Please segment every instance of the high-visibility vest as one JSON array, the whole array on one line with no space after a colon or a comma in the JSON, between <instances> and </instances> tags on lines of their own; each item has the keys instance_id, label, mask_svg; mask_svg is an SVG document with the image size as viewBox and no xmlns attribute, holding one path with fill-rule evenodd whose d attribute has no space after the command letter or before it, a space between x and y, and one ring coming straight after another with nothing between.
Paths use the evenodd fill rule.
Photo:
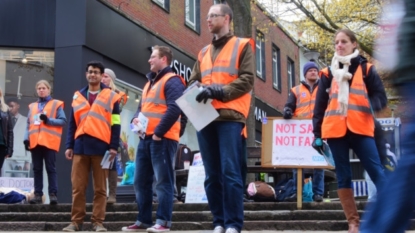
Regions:
<instances>
[{"instance_id":1,"label":"high-visibility vest","mask_svg":"<svg viewBox=\"0 0 415 233\"><path fill-rule=\"evenodd\" d=\"M30 149L32 149L39 145L44 146L57 152L59 151L61 141L63 126L54 126L46 124L42 121L36 117L36 119L41 122L39 125L35 125L35 116L41 113L45 114L49 118L56 118L58 107L64 108L64 103L58 100L52 99L46 103L42 111L39 110L38 106L38 102L32 103L29 106L29 127L28 136L30 145Z\"/></svg>"},{"instance_id":2,"label":"high-visibility vest","mask_svg":"<svg viewBox=\"0 0 415 233\"><path fill-rule=\"evenodd\" d=\"M242 51L246 44L249 42L253 49L255 48L251 39L232 37L225 45L219 53L212 65L211 49L211 45L206 46L199 52L198 59L200 63L201 80L203 84L208 85L213 84L226 85L238 78L239 62L239 58ZM249 111L251 99L251 93L247 93L237 98L226 103L215 99L211 102L215 109L230 109L243 114L247 119Z\"/></svg>"},{"instance_id":3,"label":"high-visibility vest","mask_svg":"<svg viewBox=\"0 0 415 233\"><path fill-rule=\"evenodd\" d=\"M295 117L312 118L315 104L316 92L317 94L318 87L314 88L314 89L311 94L309 90L305 85L301 84L292 88L291 91L295 94L296 98L296 109L293 115Z\"/></svg>"},{"instance_id":4,"label":"high-visibility vest","mask_svg":"<svg viewBox=\"0 0 415 233\"><path fill-rule=\"evenodd\" d=\"M322 124L322 138L339 138L345 136L348 128L352 133L373 137L374 135L374 118L371 109L367 91L363 78L362 67L360 64L353 77L352 82L349 88L349 95L347 115L341 115L338 111L339 107L338 100L338 92L339 86L333 77L329 94L329 101ZM327 67L320 72L329 78L329 73ZM369 70L372 64L367 63L367 70Z\"/></svg>"},{"instance_id":5,"label":"high-visibility vest","mask_svg":"<svg viewBox=\"0 0 415 233\"><path fill-rule=\"evenodd\" d=\"M170 78L175 77L179 77L185 87L185 82L183 78L172 72L166 74L162 77L150 88L150 82L147 82L143 90L143 93L141 101L141 113L148 118L148 123L146 131L146 135L153 135L156 128L160 123L162 118L167 111L167 107L166 98L164 92L166 83ZM164 137L172 140L179 141L180 129L180 115L178 117L173 125L163 136Z\"/></svg>"},{"instance_id":6,"label":"high-visibility vest","mask_svg":"<svg viewBox=\"0 0 415 233\"><path fill-rule=\"evenodd\" d=\"M95 100L91 106L88 101L79 91L75 92L73 99L72 106L73 107L74 117L77 127L75 134L75 139L84 134L86 134L99 139L109 144L111 139L112 113L114 104L119 101L120 97L117 93L108 88L103 88L98 94Z\"/></svg>"},{"instance_id":7,"label":"high-visibility vest","mask_svg":"<svg viewBox=\"0 0 415 233\"><path fill-rule=\"evenodd\" d=\"M125 105L127 103L128 99L128 97L126 93L118 90L118 91L115 92L119 95L120 95L120 104Z\"/></svg>"}]
</instances>

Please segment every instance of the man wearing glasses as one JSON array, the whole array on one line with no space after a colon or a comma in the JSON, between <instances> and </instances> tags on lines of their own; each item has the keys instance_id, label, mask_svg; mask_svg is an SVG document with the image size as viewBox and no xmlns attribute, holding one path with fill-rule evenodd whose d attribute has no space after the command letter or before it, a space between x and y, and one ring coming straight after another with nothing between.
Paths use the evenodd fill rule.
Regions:
<instances>
[{"instance_id":1,"label":"man wearing glasses","mask_svg":"<svg viewBox=\"0 0 415 233\"><path fill-rule=\"evenodd\" d=\"M255 67L253 40L249 39L239 38L232 35L230 29L233 13L229 6L224 4L216 4L210 8L207 18L207 25L209 30L214 36L212 43L201 50L190 77L189 86L196 81L201 83L204 88L196 97L196 101L204 103L209 99L214 99L211 103L219 114L218 118L197 133L199 147L201 152L206 175L204 185L210 209L213 215L213 221L214 233L230 233L239 233L243 226L243 206L244 182L242 176L243 166L246 166L244 153L242 132L244 128L250 107L251 97L250 93L253 87Z\"/></svg>"},{"instance_id":2,"label":"man wearing glasses","mask_svg":"<svg viewBox=\"0 0 415 233\"><path fill-rule=\"evenodd\" d=\"M106 206L106 180L108 173L108 169L102 169L101 164L103 157L108 151L110 156L109 161L113 160L116 156L119 143L120 127L120 117L119 102L120 96L100 82L105 69L101 62L94 61L87 63L86 72L86 78L89 85L74 93L71 114L69 120L65 157L69 160L73 160L71 177L72 185L72 201L71 224L62 230L67 232L80 231L86 214L86 191L88 183L88 178L92 167L92 176L94 188L93 208L91 219L94 231L101 232L107 231L102 224L105 218Z\"/></svg>"}]
</instances>

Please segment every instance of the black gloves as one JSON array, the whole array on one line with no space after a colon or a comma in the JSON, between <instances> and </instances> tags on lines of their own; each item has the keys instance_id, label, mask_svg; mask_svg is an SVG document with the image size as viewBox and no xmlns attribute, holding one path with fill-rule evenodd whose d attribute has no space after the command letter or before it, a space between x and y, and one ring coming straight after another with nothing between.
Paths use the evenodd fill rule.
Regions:
<instances>
[{"instance_id":1,"label":"black gloves","mask_svg":"<svg viewBox=\"0 0 415 233\"><path fill-rule=\"evenodd\" d=\"M291 108L285 107L284 110L283 118L286 119L291 119L293 115Z\"/></svg>"},{"instance_id":2,"label":"black gloves","mask_svg":"<svg viewBox=\"0 0 415 233\"><path fill-rule=\"evenodd\" d=\"M24 143L23 141L26 150L29 151L30 151L30 144L28 140L24 140Z\"/></svg>"},{"instance_id":3,"label":"black gloves","mask_svg":"<svg viewBox=\"0 0 415 233\"><path fill-rule=\"evenodd\" d=\"M222 101L224 96L223 90L222 86L216 84L212 84L212 85L206 87L196 96L196 100L199 102L202 102L206 103L208 99L216 99Z\"/></svg>"},{"instance_id":4,"label":"black gloves","mask_svg":"<svg viewBox=\"0 0 415 233\"><path fill-rule=\"evenodd\" d=\"M315 138L312 144L312 146L319 154L323 155L323 150L324 150L323 146L323 142L321 138Z\"/></svg>"},{"instance_id":5,"label":"black gloves","mask_svg":"<svg viewBox=\"0 0 415 233\"><path fill-rule=\"evenodd\" d=\"M40 114L39 118L45 123L48 121L48 117L44 114Z\"/></svg>"}]
</instances>

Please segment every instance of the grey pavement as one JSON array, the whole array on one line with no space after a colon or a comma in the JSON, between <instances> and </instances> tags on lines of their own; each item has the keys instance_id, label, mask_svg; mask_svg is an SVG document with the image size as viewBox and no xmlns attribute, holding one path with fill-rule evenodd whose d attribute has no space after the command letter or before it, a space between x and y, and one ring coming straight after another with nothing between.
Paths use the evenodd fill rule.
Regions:
<instances>
[{"instance_id":1,"label":"grey pavement","mask_svg":"<svg viewBox=\"0 0 415 233\"><path fill-rule=\"evenodd\" d=\"M302 231L304 230L299 231L295 231L287 230L283 231L265 230L263 231L259 230L255 230L253 231L242 231L242 233L273 233L277 232L288 233L347 233L347 231ZM196 230L194 231L171 231L169 232L176 233L180 232L189 233L210 233L213 231L211 230ZM50 233L50 231L36 231L38 233ZM22 233L33 233L34 231L25 231L23 232L19 232ZM406 233L415 233L415 231L406 231ZM123 232L121 231L108 231L111 232ZM91 232L89 231L79 231L82 232Z\"/></svg>"}]
</instances>

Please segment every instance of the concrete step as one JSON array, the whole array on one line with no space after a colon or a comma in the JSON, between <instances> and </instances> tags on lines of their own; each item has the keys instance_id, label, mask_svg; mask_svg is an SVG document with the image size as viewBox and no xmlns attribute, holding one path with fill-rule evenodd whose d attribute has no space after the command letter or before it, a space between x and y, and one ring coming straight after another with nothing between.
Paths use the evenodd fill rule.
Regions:
<instances>
[{"instance_id":1,"label":"concrete step","mask_svg":"<svg viewBox=\"0 0 415 233\"><path fill-rule=\"evenodd\" d=\"M342 210L293 210L295 211L287 210L260 210L258 211L244 211L244 219L250 221L264 221L279 220L283 221L294 220L314 220L318 221L331 220L344 220L345 218ZM22 222L26 221L35 222L68 222L71 218L71 212L66 213L62 212L55 213L51 212L38 213L34 212L12 212L10 213L0 213L0 222ZM186 222L193 221L197 222L202 221L212 221L212 215L210 211L191 211L187 212L183 211L174 211L172 217L172 222ZM105 221L110 222L122 221L129 220L134 221L137 216L137 211L131 211L129 212L108 212L105 217ZM92 214L90 211L86 213L85 221L89 222ZM153 211L153 219L156 219L156 213ZM361 210L360 214L364 212Z\"/></svg>"},{"instance_id":2,"label":"concrete step","mask_svg":"<svg viewBox=\"0 0 415 233\"><path fill-rule=\"evenodd\" d=\"M51 205L45 204L38 205L22 204L15 204L11 205L5 204L0 204L0 213L7 212L71 212L71 204L64 203L66 204ZM290 203L286 202L248 202L244 204L244 210L248 211L265 210L297 210L297 206L295 202ZM302 210L342 210L341 204L337 200L332 202L327 202L317 203L313 202L309 203L303 203ZM207 204L174 204L173 211L209 211L209 208ZM129 204L123 203L117 204L107 205L106 212L120 212L137 211L137 205L133 203ZM357 208L360 210L364 210L367 201L356 201ZM86 212L92 212L92 204L86 204ZM157 210L158 204L153 204L153 211Z\"/></svg>"}]
</instances>

